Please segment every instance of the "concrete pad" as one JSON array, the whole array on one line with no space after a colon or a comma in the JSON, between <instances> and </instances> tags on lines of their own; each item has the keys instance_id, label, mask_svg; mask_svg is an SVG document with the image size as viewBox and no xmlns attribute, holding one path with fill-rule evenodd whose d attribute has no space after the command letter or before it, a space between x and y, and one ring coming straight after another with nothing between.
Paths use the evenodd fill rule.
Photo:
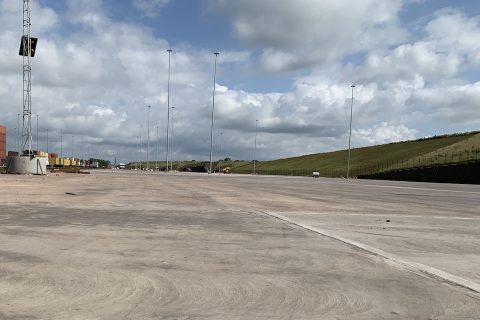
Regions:
<instances>
[{"instance_id":1,"label":"concrete pad","mask_svg":"<svg viewBox=\"0 0 480 320\"><path fill-rule=\"evenodd\" d=\"M1 195L0 216L0 319L477 319L480 312L480 297L472 291L410 269L301 227L283 222L261 213L265 211L281 213L290 219L320 226L336 233L344 230L346 236L358 236L358 242L370 239L373 248L384 242L389 245L379 249L412 261L413 256L437 252L438 259L447 254L421 238L415 242L421 232L412 232L418 223L421 230L432 230L452 243L443 271L460 276L467 270L460 234L465 233L465 240L478 240L478 234L467 226L478 222L476 205L480 189L474 186L430 186L422 184L385 184L386 188L366 186L354 181L277 177L221 176L190 174L167 174L100 171L82 176L63 174L40 177L0 175ZM385 233L371 232L365 237L367 222ZM385 227L384 216L403 227ZM468 248L468 255L478 257L479 253L474 246ZM394 242L403 235L409 242ZM435 195L435 200L417 195ZM429 217L436 225L429 226Z\"/></svg>"},{"instance_id":2,"label":"concrete pad","mask_svg":"<svg viewBox=\"0 0 480 320\"><path fill-rule=\"evenodd\" d=\"M480 293L480 284L461 277L421 263L411 261L396 255L357 241L345 238L336 233L317 228L302 222L298 222L281 214L271 212L267 212L268 215L289 223L314 232L326 237L333 239L350 246L367 252L374 255L381 257L398 266L406 268L416 273L422 273L433 278L437 278L453 285L462 287L466 289L470 290L476 294Z\"/></svg>"}]
</instances>

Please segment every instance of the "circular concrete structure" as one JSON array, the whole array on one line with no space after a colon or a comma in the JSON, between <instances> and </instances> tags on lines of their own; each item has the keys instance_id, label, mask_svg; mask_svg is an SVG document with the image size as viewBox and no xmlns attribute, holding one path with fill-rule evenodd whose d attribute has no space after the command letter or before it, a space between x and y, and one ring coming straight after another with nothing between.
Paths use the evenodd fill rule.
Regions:
<instances>
[{"instance_id":1,"label":"circular concrete structure","mask_svg":"<svg viewBox=\"0 0 480 320\"><path fill-rule=\"evenodd\" d=\"M45 175L46 173L46 169L47 159L45 158L25 156L14 156L10 157L7 157L6 162L7 173L12 174L24 174Z\"/></svg>"}]
</instances>

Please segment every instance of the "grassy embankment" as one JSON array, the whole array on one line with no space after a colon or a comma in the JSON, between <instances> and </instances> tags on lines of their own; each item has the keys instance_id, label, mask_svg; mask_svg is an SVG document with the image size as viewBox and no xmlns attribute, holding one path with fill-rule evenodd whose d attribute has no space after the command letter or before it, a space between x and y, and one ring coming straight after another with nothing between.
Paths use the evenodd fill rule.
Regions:
<instances>
[{"instance_id":1,"label":"grassy embankment","mask_svg":"<svg viewBox=\"0 0 480 320\"><path fill-rule=\"evenodd\" d=\"M351 154L351 176L362 174L380 172L396 169L440 165L446 163L459 163L470 161L480 160L480 132L470 132L468 133L440 136L412 141L408 141L368 147L352 149ZM322 176L341 177L346 175L348 150L343 150L332 152L307 155L296 157L256 163L256 173L261 174L304 175L311 175L313 171L319 171ZM253 163L249 163L232 167L234 173L251 173L253 169Z\"/></svg>"}]
</instances>

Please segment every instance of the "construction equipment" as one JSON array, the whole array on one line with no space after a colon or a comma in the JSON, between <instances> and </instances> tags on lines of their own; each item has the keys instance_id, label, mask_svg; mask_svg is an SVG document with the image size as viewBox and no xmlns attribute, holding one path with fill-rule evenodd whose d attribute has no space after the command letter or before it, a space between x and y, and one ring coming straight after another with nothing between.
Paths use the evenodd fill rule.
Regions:
<instances>
[{"instance_id":1,"label":"construction equipment","mask_svg":"<svg viewBox=\"0 0 480 320\"><path fill-rule=\"evenodd\" d=\"M231 168L229 167L224 167L226 168L222 168L221 172L225 174L230 174L231 172Z\"/></svg>"}]
</instances>

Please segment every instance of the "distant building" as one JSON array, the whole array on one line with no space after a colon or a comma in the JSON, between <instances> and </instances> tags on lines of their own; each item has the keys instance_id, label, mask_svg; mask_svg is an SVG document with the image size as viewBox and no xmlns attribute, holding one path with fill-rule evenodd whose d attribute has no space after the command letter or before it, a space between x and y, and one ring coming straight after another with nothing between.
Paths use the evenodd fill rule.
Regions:
<instances>
[{"instance_id":1,"label":"distant building","mask_svg":"<svg viewBox=\"0 0 480 320\"><path fill-rule=\"evenodd\" d=\"M1 125L0 126L0 165L4 165L6 160L6 154L7 156L6 149L6 127Z\"/></svg>"}]
</instances>

